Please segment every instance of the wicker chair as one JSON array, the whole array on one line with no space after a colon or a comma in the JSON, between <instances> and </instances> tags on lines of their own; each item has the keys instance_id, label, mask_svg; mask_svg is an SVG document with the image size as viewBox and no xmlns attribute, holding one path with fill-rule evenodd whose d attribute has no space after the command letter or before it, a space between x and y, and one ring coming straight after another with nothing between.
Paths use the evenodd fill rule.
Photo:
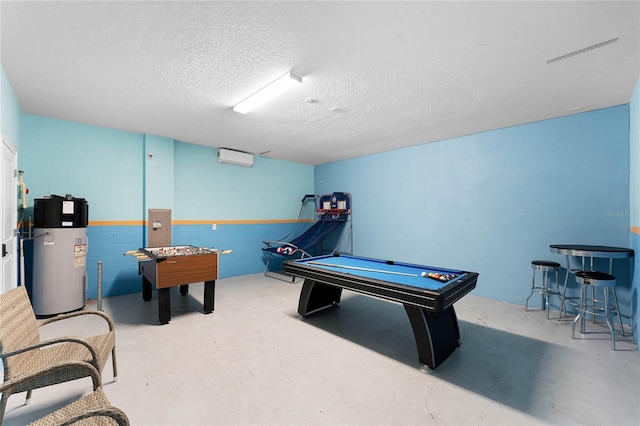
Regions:
<instances>
[{"instance_id":1,"label":"wicker chair","mask_svg":"<svg viewBox=\"0 0 640 426\"><path fill-rule=\"evenodd\" d=\"M57 426L74 424L83 425L111 425L130 426L129 420L123 411L111 405L100 387L100 374L94 367L87 363L76 361L76 368L84 370L86 374L92 378L94 386L94 391L78 400L73 402L30 424L30 426ZM15 380L10 380L0 384L0 393L20 386L22 382L30 381L33 377L25 377ZM50 370L54 370L59 369L62 375L69 364L53 366Z\"/></svg>"},{"instance_id":2,"label":"wicker chair","mask_svg":"<svg viewBox=\"0 0 640 426\"><path fill-rule=\"evenodd\" d=\"M8 398L12 394L27 391L26 404L30 402L32 390L43 387L90 376L86 368L78 362L89 363L101 374L110 354L112 358L114 381L117 381L117 372L115 348L115 333L113 321L105 314L99 311L78 311L39 321L36 318L25 288L22 286L0 295L0 358L4 367L4 381L16 384L12 386L5 386L0 403L0 425L2 421ZM101 316L106 322L109 329L107 333L88 337L68 336L41 341L39 330L43 325L69 318L88 314ZM99 375L98 386L102 382Z\"/></svg>"},{"instance_id":3,"label":"wicker chair","mask_svg":"<svg viewBox=\"0 0 640 426\"><path fill-rule=\"evenodd\" d=\"M64 426L74 424L90 426L112 425L117 426L129 426L130 422L125 413L121 410L111 405L100 387L99 388L92 393L74 402L69 404L50 414L28 425L31 426Z\"/></svg>"}]
</instances>

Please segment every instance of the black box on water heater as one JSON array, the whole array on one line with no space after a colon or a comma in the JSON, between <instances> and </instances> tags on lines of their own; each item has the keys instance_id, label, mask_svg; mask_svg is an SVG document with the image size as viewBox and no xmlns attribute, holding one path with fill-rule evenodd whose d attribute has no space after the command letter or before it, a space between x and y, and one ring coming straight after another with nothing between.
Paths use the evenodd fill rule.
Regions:
<instances>
[{"instance_id":1,"label":"black box on water heater","mask_svg":"<svg viewBox=\"0 0 640 426\"><path fill-rule=\"evenodd\" d=\"M68 194L65 196L51 195L47 197L36 199L34 201L34 228L72 228L87 227L88 223L88 204L84 198L76 198Z\"/></svg>"}]
</instances>

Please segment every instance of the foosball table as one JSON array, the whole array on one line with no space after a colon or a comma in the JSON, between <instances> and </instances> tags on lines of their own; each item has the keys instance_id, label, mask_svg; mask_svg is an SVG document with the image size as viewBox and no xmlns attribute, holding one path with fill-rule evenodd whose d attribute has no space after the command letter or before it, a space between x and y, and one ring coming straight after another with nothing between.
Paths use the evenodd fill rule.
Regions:
<instances>
[{"instance_id":1,"label":"foosball table","mask_svg":"<svg viewBox=\"0 0 640 426\"><path fill-rule=\"evenodd\" d=\"M142 285L143 301L150 301L152 297L152 286L156 287L158 294L159 324L167 324L171 319L171 310L170 291L171 287L179 286L181 295L186 295L188 291L188 284L198 282L204 282L204 298L203 307L205 315L214 311L215 289L215 281L218 277L218 251L214 249L202 248L185 245L181 246L142 248L136 251L131 251L124 253L134 255L138 261L139 273L142 277Z\"/></svg>"}]
</instances>

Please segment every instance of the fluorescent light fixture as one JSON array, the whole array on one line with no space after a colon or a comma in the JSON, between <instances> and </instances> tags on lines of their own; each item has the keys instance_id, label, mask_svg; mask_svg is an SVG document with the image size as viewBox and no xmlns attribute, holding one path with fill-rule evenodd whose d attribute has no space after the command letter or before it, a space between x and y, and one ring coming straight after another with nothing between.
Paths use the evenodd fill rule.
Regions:
<instances>
[{"instance_id":1,"label":"fluorescent light fixture","mask_svg":"<svg viewBox=\"0 0 640 426\"><path fill-rule=\"evenodd\" d=\"M302 77L292 72L287 72L287 73L243 100L233 107L234 111L244 114L280 95L297 85L302 83Z\"/></svg>"}]
</instances>

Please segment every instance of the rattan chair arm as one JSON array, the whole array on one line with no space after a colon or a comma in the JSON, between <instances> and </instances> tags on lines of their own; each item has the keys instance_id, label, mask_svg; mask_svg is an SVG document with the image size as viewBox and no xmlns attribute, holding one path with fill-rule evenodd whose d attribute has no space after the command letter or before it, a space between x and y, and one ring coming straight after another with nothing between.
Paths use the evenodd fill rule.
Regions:
<instances>
[{"instance_id":1,"label":"rattan chair arm","mask_svg":"<svg viewBox=\"0 0 640 426\"><path fill-rule=\"evenodd\" d=\"M30 351L62 343L76 343L85 346L90 353L93 361L92 364L97 367L99 364L97 352L93 346L81 337L73 336L66 336L39 342L38 344L27 346L11 352L4 352L0 354L0 359L4 359L13 356Z\"/></svg>"},{"instance_id":2,"label":"rattan chair arm","mask_svg":"<svg viewBox=\"0 0 640 426\"><path fill-rule=\"evenodd\" d=\"M83 315L96 315L102 317L107 322L110 331L114 331L114 324L112 320L108 315L101 311L95 310L82 310L60 315L46 319L40 320L38 325L42 326L58 321L66 319Z\"/></svg>"},{"instance_id":3,"label":"rattan chair arm","mask_svg":"<svg viewBox=\"0 0 640 426\"><path fill-rule=\"evenodd\" d=\"M94 391L101 386L101 376L97 369L89 363L82 361L68 361L66 362L60 363L48 366L45 369L30 373L30 374L16 378L12 378L1 383L0 384L0 393L5 392L24 383L32 380L45 373L50 373L59 370L63 370L71 368L75 368L82 369L87 371L87 376L92 378L93 388Z\"/></svg>"},{"instance_id":4,"label":"rattan chair arm","mask_svg":"<svg viewBox=\"0 0 640 426\"><path fill-rule=\"evenodd\" d=\"M121 410L117 408L112 406L105 407L89 410L75 416L67 418L64 422L58 424L55 426L64 426L71 425L81 420L89 418L101 416L104 417L109 417L116 421L119 426L129 426L130 424L129 420L125 413Z\"/></svg>"}]
</instances>

